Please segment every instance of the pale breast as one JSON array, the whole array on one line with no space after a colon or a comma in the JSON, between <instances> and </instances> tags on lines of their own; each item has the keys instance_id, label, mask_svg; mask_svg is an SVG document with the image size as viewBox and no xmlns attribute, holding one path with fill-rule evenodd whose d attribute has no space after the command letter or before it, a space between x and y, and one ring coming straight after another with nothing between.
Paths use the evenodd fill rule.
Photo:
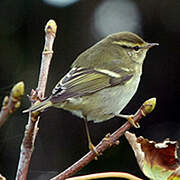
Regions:
<instances>
[{"instance_id":1,"label":"pale breast","mask_svg":"<svg viewBox=\"0 0 180 180\"><path fill-rule=\"evenodd\" d=\"M99 99L99 102L101 102L99 106L100 109L100 107L102 108L101 112L104 114L113 114L115 115L120 113L129 102L136 92L137 90L140 79L139 75L138 77L136 77L130 81L129 80L128 84L122 86L122 85L117 86L112 88L108 88L98 92L98 97L97 95L96 100Z\"/></svg>"}]
</instances>

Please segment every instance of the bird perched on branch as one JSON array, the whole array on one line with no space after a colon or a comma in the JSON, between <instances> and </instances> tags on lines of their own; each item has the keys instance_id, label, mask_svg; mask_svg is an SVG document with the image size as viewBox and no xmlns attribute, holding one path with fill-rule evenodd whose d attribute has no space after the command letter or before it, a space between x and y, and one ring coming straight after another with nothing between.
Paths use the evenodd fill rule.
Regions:
<instances>
[{"instance_id":1,"label":"bird perched on branch","mask_svg":"<svg viewBox=\"0 0 180 180\"><path fill-rule=\"evenodd\" d=\"M152 47L159 44L157 43L148 43L146 42L136 34L129 32L119 32L108 36L79 55L72 65L70 71L58 82L49 98L43 101L38 105L34 105L23 112L37 111L41 111L51 106L67 110L84 119L89 143L89 148L95 150L95 148L92 144L88 128L87 121L93 120L95 122L103 122L116 116L126 118L135 128L139 127L139 124L135 123L131 115L120 115L121 112L134 95L137 90L142 72L142 67L147 51Z\"/></svg>"}]
</instances>

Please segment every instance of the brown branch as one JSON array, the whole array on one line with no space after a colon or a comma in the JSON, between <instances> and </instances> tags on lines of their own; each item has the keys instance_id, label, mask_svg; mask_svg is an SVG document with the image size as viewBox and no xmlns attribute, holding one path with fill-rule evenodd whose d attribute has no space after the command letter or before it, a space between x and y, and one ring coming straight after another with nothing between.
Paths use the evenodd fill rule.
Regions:
<instances>
[{"instance_id":1,"label":"brown branch","mask_svg":"<svg viewBox=\"0 0 180 180\"><path fill-rule=\"evenodd\" d=\"M143 180L135 176L128 173L120 172L105 172L103 173L98 173L87 175L79 176L66 179L67 180L88 180L106 178L123 178L131 180Z\"/></svg>"},{"instance_id":2,"label":"brown branch","mask_svg":"<svg viewBox=\"0 0 180 180\"><path fill-rule=\"evenodd\" d=\"M69 177L70 177L76 173L90 162L95 159L96 155L96 153L92 151L90 151L83 157L78 161L68 168L66 170L50 180L63 180ZM100 154L113 145L115 145L119 144L119 140L118 142L119 137L123 135L126 131L130 129L133 126L128 122L127 122L123 125L111 135L110 135L102 140L96 147L97 152ZM133 118L136 124L142 117L143 117L150 113L154 108L156 103L156 98L151 98L143 103L143 104L138 110L133 117Z\"/></svg>"},{"instance_id":3,"label":"brown branch","mask_svg":"<svg viewBox=\"0 0 180 180\"><path fill-rule=\"evenodd\" d=\"M24 93L24 83L22 82L20 82L15 85L14 86L12 89L9 97L7 96L5 97L3 101L1 110L0 115L0 129L6 121L6 120L10 114L11 114L19 108L21 103L20 101L21 97Z\"/></svg>"},{"instance_id":4,"label":"brown branch","mask_svg":"<svg viewBox=\"0 0 180 180\"><path fill-rule=\"evenodd\" d=\"M30 98L32 103L32 104L38 100L39 99L43 98L45 94L45 90L47 82L48 73L49 71L49 67L52 57L53 52L52 49L56 33L57 27L57 26L54 20L49 20L46 25L45 30L45 42L44 49L42 54L41 67L40 71L38 84L37 91L32 90ZM21 146L21 150L19 162L16 176L16 180L25 180L27 176L29 166L32 153L33 152L35 139L37 135L39 118L38 116L30 112L29 114L28 123L26 127L23 140Z\"/></svg>"}]
</instances>

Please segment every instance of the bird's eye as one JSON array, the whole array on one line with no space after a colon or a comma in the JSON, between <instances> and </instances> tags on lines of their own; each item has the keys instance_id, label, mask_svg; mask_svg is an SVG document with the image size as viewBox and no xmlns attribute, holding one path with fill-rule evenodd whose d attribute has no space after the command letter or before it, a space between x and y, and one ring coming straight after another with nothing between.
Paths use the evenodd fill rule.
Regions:
<instances>
[{"instance_id":1,"label":"bird's eye","mask_svg":"<svg viewBox=\"0 0 180 180\"><path fill-rule=\"evenodd\" d=\"M140 50L139 49L139 46L135 46L132 48L136 51Z\"/></svg>"}]
</instances>

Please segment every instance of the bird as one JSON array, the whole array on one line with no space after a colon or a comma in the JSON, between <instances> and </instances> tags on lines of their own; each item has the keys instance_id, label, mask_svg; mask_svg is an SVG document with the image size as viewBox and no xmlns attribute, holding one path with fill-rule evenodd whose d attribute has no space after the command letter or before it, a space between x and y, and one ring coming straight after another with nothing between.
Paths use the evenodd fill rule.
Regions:
<instances>
[{"instance_id":1,"label":"bird","mask_svg":"<svg viewBox=\"0 0 180 180\"><path fill-rule=\"evenodd\" d=\"M132 98L136 92L141 78L143 63L147 52L151 47L159 45L158 43L148 43L136 34L131 32L119 32L117 33L111 34L80 54L72 64L68 73L63 77L60 80L54 88L50 96L37 105L33 105L28 109L23 111L24 113L38 111L42 112L43 110L52 106L58 108L64 109L81 118L84 119L89 145L89 149L96 151L95 147L92 142L91 139L88 126L88 121L93 121L96 123L105 121L115 117L122 117L127 119L134 127L138 128L139 124L134 122L131 115L124 115L120 113L126 106Z\"/></svg>"}]
</instances>

